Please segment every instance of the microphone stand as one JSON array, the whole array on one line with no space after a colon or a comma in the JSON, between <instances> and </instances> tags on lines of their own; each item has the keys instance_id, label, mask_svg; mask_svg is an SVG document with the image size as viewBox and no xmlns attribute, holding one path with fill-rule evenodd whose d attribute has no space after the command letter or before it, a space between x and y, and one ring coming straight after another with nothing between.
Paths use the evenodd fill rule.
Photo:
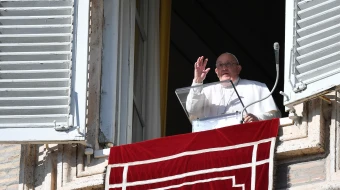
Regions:
<instances>
[{"instance_id":1,"label":"microphone stand","mask_svg":"<svg viewBox=\"0 0 340 190\"><path fill-rule=\"evenodd\" d=\"M246 113L247 114L248 114L247 110L246 110L241 98L240 97L237 90L236 89L236 88L232 80L230 80L231 83L235 92L236 92L238 98L244 109Z\"/></svg>"},{"instance_id":2,"label":"microphone stand","mask_svg":"<svg viewBox=\"0 0 340 190\"><path fill-rule=\"evenodd\" d=\"M276 41L274 44L275 59L276 63L276 78L275 83L270 93L265 97L259 100L253 102L244 107L241 113L241 116L242 118L240 122L242 124L244 122L243 113L247 107L248 107L254 104L264 100L271 96L275 89L277 85L279 76L279 45ZM243 103L242 104L243 106Z\"/></svg>"}]
</instances>

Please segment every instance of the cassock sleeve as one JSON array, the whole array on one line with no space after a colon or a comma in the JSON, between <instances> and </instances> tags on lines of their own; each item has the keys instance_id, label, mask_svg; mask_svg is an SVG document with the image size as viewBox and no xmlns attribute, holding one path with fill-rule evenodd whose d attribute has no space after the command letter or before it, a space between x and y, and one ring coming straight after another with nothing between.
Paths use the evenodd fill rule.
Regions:
<instances>
[{"instance_id":1,"label":"cassock sleeve","mask_svg":"<svg viewBox=\"0 0 340 190\"><path fill-rule=\"evenodd\" d=\"M197 117L193 119L195 119L199 117L203 114L203 110L205 99L205 95L203 92L203 88L201 87L197 87L195 88L191 88L187 97L186 104L186 109L190 117ZM195 86L202 85L202 83L197 83L193 82L191 86Z\"/></svg>"},{"instance_id":2,"label":"cassock sleeve","mask_svg":"<svg viewBox=\"0 0 340 190\"><path fill-rule=\"evenodd\" d=\"M279 118L281 117L281 113L277 107L274 100L272 96L269 96L268 98L260 102L260 106L261 112L256 114L259 120L267 120L275 118ZM270 92L268 88L264 83L260 88L259 90L260 92L261 99L267 96L271 93Z\"/></svg>"}]
</instances>

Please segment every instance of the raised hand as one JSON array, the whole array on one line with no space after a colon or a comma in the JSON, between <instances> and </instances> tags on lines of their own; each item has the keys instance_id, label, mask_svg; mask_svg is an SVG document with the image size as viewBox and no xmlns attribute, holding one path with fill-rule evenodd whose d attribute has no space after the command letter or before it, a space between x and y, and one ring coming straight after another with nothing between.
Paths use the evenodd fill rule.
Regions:
<instances>
[{"instance_id":1,"label":"raised hand","mask_svg":"<svg viewBox=\"0 0 340 190\"><path fill-rule=\"evenodd\" d=\"M205 68L207 64L208 60L208 58L205 58L204 60L204 56L199 56L194 66L195 70L194 68L194 82L199 83L203 83L203 81L206 77L207 73L209 72L210 68Z\"/></svg>"}]
</instances>

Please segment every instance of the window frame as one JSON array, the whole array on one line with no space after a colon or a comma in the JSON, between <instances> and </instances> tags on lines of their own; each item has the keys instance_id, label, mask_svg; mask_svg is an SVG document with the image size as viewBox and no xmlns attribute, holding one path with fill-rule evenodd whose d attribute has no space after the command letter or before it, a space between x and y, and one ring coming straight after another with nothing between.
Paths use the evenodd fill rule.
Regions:
<instances>
[{"instance_id":1,"label":"window frame","mask_svg":"<svg viewBox=\"0 0 340 190\"><path fill-rule=\"evenodd\" d=\"M134 35L129 34L134 34L135 26L135 10L133 9L135 1L112 1L111 7L115 10L106 12L104 6L104 15L107 26L103 31L103 40L107 46L103 47L102 76L102 87L100 111L100 129L105 137L103 140L107 143L112 143L116 145L126 144L132 142L132 123L133 101L133 85L134 53Z\"/></svg>"}]
</instances>

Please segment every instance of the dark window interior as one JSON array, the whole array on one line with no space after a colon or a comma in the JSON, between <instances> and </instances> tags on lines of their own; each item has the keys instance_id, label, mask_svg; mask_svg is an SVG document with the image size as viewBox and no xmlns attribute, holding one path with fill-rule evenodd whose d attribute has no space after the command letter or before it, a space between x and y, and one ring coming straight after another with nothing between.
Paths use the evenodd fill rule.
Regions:
<instances>
[{"instance_id":1,"label":"dark window interior","mask_svg":"<svg viewBox=\"0 0 340 190\"><path fill-rule=\"evenodd\" d=\"M261 0L245 0L241 1L225 0L172 0L171 30L168 85L167 119L166 136L191 132L191 125L186 116L175 94L175 89L191 85L193 78L193 65L199 56L204 56L209 58L208 67L211 68L204 83L219 81L214 71L216 58L223 52L229 52L235 54L243 68L240 75L241 78L263 82L271 90L274 84L276 75L274 54L273 47L274 42L279 42L280 46L280 76L278 85L273 94L274 100L280 109L283 116L287 116L284 110L283 102L283 98L278 91L283 90L284 58L285 1Z\"/></svg>"}]
</instances>

